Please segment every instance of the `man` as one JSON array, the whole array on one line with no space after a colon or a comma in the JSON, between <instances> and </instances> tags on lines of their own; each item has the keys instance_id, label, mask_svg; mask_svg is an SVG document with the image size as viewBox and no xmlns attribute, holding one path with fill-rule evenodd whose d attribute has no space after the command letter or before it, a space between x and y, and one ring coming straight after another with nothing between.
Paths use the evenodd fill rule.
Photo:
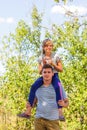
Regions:
<instances>
[{"instance_id":1,"label":"man","mask_svg":"<svg viewBox=\"0 0 87 130\"><path fill-rule=\"evenodd\" d=\"M59 100L57 105L56 99L56 95L55 90L52 84L50 83L52 83L52 79L53 75L54 75L52 66L48 65L50 64L45 64L42 69L43 85L39 88L38 89L36 92L37 105L36 108L35 124L35 130L59 130L59 120L58 105L59 104L60 106L67 107L69 103L68 104L68 99L64 101L65 100Z\"/></svg>"}]
</instances>

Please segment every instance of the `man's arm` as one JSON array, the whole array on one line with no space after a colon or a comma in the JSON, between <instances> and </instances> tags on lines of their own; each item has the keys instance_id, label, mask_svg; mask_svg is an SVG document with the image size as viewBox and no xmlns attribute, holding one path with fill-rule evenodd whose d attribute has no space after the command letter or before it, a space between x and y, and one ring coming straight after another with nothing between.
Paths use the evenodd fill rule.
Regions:
<instances>
[{"instance_id":1,"label":"man's arm","mask_svg":"<svg viewBox=\"0 0 87 130\"><path fill-rule=\"evenodd\" d=\"M37 104L37 98L35 96L33 106L34 108Z\"/></svg>"}]
</instances>

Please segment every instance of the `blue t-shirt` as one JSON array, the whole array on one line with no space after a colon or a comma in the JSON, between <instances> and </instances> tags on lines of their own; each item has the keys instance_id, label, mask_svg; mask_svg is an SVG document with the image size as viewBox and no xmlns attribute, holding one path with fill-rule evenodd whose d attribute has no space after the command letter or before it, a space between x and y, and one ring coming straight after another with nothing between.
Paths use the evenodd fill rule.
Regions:
<instances>
[{"instance_id":1,"label":"blue t-shirt","mask_svg":"<svg viewBox=\"0 0 87 130\"><path fill-rule=\"evenodd\" d=\"M38 101L36 111L36 118L40 118L40 117L51 120L55 120L59 119L58 106L57 105L56 98L56 94L54 88L52 84L51 84L47 87L46 87L43 85L39 88L38 89L36 92L36 97Z\"/></svg>"}]
</instances>

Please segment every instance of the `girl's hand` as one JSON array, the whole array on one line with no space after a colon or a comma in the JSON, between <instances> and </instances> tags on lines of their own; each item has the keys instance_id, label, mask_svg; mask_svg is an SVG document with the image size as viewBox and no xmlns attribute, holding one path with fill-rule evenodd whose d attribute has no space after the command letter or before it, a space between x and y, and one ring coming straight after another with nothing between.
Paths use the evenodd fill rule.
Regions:
<instances>
[{"instance_id":1,"label":"girl's hand","mask_svg":"<svg viewBox=\"0 0 87 130\"><path fill-rule=\"evenodd\" d=\"M51 65L52 65L52 60L50 59L51 60L47 60L47 63Z\"/></svg>"},{"instance_id":2,"label":"girl's hand","mask_svg":"<svg viewBox=\"0 0 87 130\"><path fill-rule=\"evenodd\" d=\"M43 60L43 65L46 64L46 61L44 57Z\"/></svg>"},{"instance_id":3,"label":"girl's hand","mask_svg":"<svg viewBox=\"0 0 87 130\"><path fill-rule=\"evenodd\" d=\"M44 57L45 63L46 65L46 63L51 65L52 63L52 59L50 57L46 56Z\"/></svg>"}]
</instances>

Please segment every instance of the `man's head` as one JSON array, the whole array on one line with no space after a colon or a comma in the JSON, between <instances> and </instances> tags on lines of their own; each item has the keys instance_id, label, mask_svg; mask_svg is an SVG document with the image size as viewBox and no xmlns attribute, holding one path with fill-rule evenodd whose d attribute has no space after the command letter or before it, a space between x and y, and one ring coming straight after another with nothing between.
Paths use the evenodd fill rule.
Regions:
<instances>
[{"instance_id":1,"label":"man's head","mask_svg":"<svg viewBox=\"0 0 87 130\"><path fill-rule=\"evenodd\" d=\"M48 81L51 82L52 80L52 78L54 74L52 66L48 64L45 64L42 69L42 73L43 79L44 81Z\"/></svg>"}]
</instances>

